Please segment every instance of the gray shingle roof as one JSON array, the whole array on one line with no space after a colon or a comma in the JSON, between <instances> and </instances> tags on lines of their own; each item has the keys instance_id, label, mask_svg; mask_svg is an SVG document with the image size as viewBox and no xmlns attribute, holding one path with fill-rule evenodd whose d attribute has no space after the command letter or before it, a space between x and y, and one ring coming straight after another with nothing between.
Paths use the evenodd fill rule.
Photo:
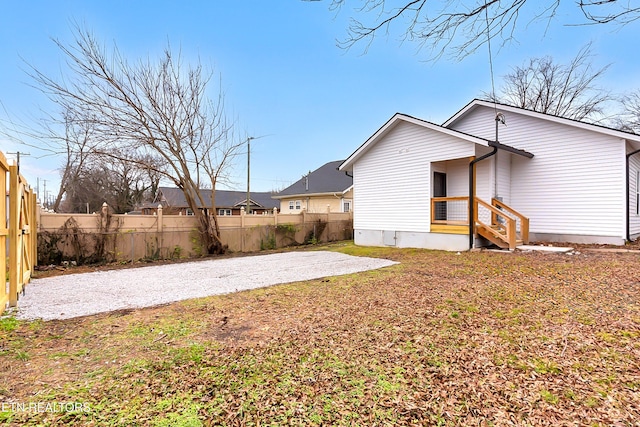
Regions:
<instances>
[{"instance_id":1,"label":"gray shingle roof","mask_svg":"<svg viewBox=\"0 0 640 427\"><path fill-rule=\"evenodd\" d=\"M246 199L246 192L240 191L216 190L216 208L231 208L245 205ZM156 202L165 201L168 206L175 207L187 207L186 199L182 190L178 188L166 187L159 187L159 197L163 197ZM279 202L272 199L273 192L251 192L250 195L253 207L257 204L260 207L267 209L279 208ZM210 206L211 200L211 190L201 190L206 204Z\"/></svg>"},{"instance_id":2,"label":"gray shingle roof","mask_svg":"<svg viewBox=\"0 0 640 427\"><path fill-rule=\"evenodd\" d=\"M338 171L337 168L343 161L339 160L330 162L311 172L307 176L303 177L295 183L276 194L276 197L325 193L342 193L353 185L353 178L348 176L342 171Z\"/></svg>"}]
</instances>

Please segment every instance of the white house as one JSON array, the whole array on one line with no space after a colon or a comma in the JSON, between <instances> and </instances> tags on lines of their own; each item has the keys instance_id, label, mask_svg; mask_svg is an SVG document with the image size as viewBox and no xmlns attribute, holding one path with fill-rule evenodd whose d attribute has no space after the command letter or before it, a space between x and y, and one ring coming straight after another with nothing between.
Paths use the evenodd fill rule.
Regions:
<instances>
[{"instance_id":1,"label":"white house","mask_svg":"<svg viewBox=\"0 0 640 427\"><path fill-rule=\"evenodd\" d=\"M443 124L439 125L397 113L341 164L340 169L353 175L354 192L354 236L356 244L367 245L463 250L490 242L513 249L519 244L535 241L621 244L640 235L640 152L640 135L475 99Z\"/></svg>"}]
</instances>

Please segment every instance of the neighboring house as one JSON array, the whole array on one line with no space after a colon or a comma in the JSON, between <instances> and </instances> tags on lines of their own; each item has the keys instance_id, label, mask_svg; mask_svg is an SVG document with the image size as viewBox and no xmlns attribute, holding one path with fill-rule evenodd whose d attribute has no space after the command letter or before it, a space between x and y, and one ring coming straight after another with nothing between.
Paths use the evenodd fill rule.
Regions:
<instances>
[{"instance_id":1,"label":"neighboring house","mask_svg":"<svg viewBox=\"0 0 640 427\"><path fill-rule=\"evenodd\" d=\"M155 200L150 204L142 206L142 214L153 214L157 209L158 204L162 204L164 213L188 215L193 215L193 212L187 203L182 189L167 187L159 187ZM229 215L240 215L242 207L246 208L247 193L239 191L216 190L215 195L215 205L217 214L222 216ZM277 208L279 204L271 198L273 193L269 192L250 192L251 210L252 214L272 214L274 208ZM202 189L202 193L207 207L211 205L211 190Z\"/></svg>"},{"instance_id":2,"label":"neighboring house","mask_svg":"<svg viewBox=\"0 0 640 427\"><path fill-rule=\"evenodd\" d=\"M272 197L279 200L280 213L296 214L304 210L310 213L339 212L351 212L353 208L353 178L342 171L337 171L342 161L333 161L326 164L304 176L293 184Z\"/></svg>"},{"instance_id":3,"label":"neighboring house","mask_svg":"<svg viewBox=\"0 0 640 427\"><path fill-rule=\"evenodd\" d=\"M396 114L340 165L340 170L352 173L355 187L354 237L356 244L460 250L490 242L513 249L518 244L533 241L621 244L640 235L640 152L640 136L608 128L475 99L441 126L406 115Z\"/></svg>"}]
</instances>

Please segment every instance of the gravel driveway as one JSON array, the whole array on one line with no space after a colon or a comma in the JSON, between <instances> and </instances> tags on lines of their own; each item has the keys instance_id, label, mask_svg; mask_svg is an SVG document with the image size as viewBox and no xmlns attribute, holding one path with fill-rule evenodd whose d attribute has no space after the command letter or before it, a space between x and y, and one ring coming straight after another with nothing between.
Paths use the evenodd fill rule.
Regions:
<instances>
[{"instance_id":1,"label":"gravel driveway","mask_svg":"<svg viewBox=\"0 0 640 427\"><path fill-rule=\"evenodd\" d=\"M172 264L59 276L32 280L27 286L25 295L19 298L17 316L21 319L42 319L47 320L71 318L122 309L147 307L181 300L228 293L286 283L372 270L396 264L391 260L353 256L327 251L311 251L307 252L293 252Z\"/></svg>"}]
</instances>

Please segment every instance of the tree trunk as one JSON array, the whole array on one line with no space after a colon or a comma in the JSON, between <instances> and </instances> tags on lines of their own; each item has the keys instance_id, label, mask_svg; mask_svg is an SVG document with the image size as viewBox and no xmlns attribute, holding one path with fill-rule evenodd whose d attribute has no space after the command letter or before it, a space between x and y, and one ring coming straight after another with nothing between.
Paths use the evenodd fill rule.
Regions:
<instances>
[{"instance_id":1,"label":"tree trunk","mask_svg":"<svg viewBox=\"0 0 640 427\"><path fill-rule=\"evenodd\" d=\"M209 215L208 209L198 209L197 213L200 227L200 231L202 242L206 249L208 254L224 254L228 248L228 245L224 245L221 240L218 226L214 216L212 221L212 215Z\"/></svg>"}]
</instances>

